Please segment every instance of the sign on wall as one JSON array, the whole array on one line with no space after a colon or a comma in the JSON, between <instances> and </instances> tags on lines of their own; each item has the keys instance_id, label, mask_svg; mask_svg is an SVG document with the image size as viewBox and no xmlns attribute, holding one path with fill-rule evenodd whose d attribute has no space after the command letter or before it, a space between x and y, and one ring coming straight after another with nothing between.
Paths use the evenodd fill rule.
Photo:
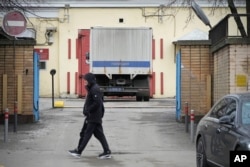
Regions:
<instances>
[{"instance_id":1,"label":"sign on wall","mask_svg":"<svg viewBox=\"0 0 250 167\"><path fill-rule=\"evenodd\" d=\"M15 36L19 35L25 31L27 26L27 22L24 15L21 12L17 11L11 11L4 15L3 19L3 23L2 26L5 33L11 36Z\"/></svg>"},{"instance_id":2,"label":"sign on wall","mask_svg":"<svg viewBox=\"0 0 250 167\"><path fill-rule=\"evenodd\" d=\"M49 60L49 49L43 48L37 48L33 50L38 53L40 61L41 60Z\"/></svg>"},{"instance_id":3,"label":"sign on wall","mask_svg":"<svg viewBox=\"0 0 250 167\"><path fill-rule=\"evenodd\" d=\"M236 85L239 87L246 87L247 85L247 79L246 75L236 75Z\"/></svg>"}]
</instances>

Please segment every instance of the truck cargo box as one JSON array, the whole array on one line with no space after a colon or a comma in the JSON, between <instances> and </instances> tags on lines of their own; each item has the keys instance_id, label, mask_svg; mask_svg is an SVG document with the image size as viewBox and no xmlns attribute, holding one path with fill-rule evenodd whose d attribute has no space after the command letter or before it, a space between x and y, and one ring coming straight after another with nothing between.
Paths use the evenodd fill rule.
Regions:
<instances>
[{"instance_id":1,"label":"truck cargo box","mask_svg":"<svg viewBox=\"0 0 250 167\"><path fill-rule=\"evenodd\" d=\"M151 69L152 47L152 28L118 28L96 27L91 28L90 49L90 71L96 74L105 74L109 76L115 74L129 74L134 76L140 74L150 74L152 70Z\"/></svg>"},{"instance_id":2,"label":"truck cargo box","mask_svg":"<svg viewBox=\"0 0 250 167\"><path fill-rule=\"evenodd\" d=\"M152 29L147 27L130 28L104 27L93 27L90 31L90 52L89 56L90 72L95 74L97 81L105 97L106 96L135 96L138 101L142 100L147 101L149 100L149 84L150 76L152 72Z\"/></svg>"}]
</instances>

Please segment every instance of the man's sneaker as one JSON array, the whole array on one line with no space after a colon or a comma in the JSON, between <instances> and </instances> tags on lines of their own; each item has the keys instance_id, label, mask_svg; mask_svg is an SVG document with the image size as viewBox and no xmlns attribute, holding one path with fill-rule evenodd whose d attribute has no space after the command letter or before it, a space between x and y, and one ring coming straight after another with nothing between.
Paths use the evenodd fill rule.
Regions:
<instances>
[{"instance_id":1,"label":"man's sneaker","mask_svg":"<svg viewBox=\"0 0 250 167\"><path fill-rule=\"evenodd\" d=\"M110 159L111 157L111 151L106 151L104 152L97 157L100 159Z\"/></svg>"},{"instance_id":2,"label":"man's sneaker","mask_svg":"<svg viewBox=\"0 0 250 167\"><path fill-rule=\"evenodd\" d=\"M80 158L81 154L80 155L76 149L72 150L69 150L68 153L73 156L77 158Z\"/></svg>"}]
</instances>

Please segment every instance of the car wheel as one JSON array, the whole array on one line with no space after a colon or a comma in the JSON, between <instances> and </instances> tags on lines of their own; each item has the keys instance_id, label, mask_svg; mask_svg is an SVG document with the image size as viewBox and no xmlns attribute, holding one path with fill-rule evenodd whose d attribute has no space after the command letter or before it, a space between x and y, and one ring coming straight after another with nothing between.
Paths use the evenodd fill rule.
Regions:
<instances>
[{"instance_id":1,"label":"car wheel","mask_svg":"<svg viewBox=\"0 0 250 167\"><path fill-rule=\"evenodd\" d=\"M205 151L205 148L204 143L201 137L198 139L198 140L196 148L196 161L197 167L208 167L207 162Z\"/></svg>"},{"instance_id":2,"label":"car wheel","mask_svg":"<svg viewBox=\"0 0 250 167\"><path fill-rule=\"evenodd\" d=\"M136 96L136 101L142 101L142 96Z\"/></svg>"},{"instance_id":3,"label":"car wheel","mask_svg":"<svg viewBox=\"0 0 250 167\"><path fill-rule=\"evenodd\" d=\"M149 101L149 96L145 96L143 97L144 101Z\"/></svg>"}]
</instances>

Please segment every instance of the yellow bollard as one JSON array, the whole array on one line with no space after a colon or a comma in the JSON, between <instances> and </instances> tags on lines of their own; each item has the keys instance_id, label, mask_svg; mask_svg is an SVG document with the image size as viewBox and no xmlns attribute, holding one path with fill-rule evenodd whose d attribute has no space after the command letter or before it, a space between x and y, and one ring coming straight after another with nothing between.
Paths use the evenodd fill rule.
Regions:
<instances>
[{"instance_id":1,"label":"yellow bollard","mask_svg":"<svg viewBox=\"0 0 250 167\"><path fill-rule=\"evenodd\" d=\"M54 107L57 108L63 108L64 106L64 101L55 101L54 103Z\"/></svg>"}]
</instances>

